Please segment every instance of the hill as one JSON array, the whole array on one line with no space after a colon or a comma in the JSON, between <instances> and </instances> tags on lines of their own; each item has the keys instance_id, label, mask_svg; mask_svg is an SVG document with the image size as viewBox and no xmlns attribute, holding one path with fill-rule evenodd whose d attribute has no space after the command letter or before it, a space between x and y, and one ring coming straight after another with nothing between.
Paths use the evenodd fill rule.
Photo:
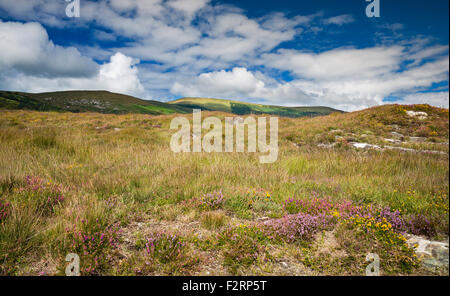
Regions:
<instances>
[{"instance_id":1,"label":"hill","mask_svg":"<svg viewBox=\"0 0 450 296\"><path fill-rule=\"evenodd\" d=\"M167 103L156 101L144 100L131 96L105 91L68 91L41 93L36 94L20 92L0 91L0 108L7 109L19 109L43 111L94 112L114 114L136 113L157 115L179 113L183 114L192 112L193 108L211 111L219 111L237 114L237 115L254 114L266 114L289 117L299 117L327 115L334 112L343 112L332 108L322 107L286 107L255 104L241 102L237 101L203 98L184 98Z\"/></svg>"},{"instance_id":2,"label":"hill","mask_svg":"<svg viewBox=\"0 0 450 296\"><path fill-rule=\"evenodd\" d=\"M184 113L192 112L189 109L181 106L167 104L162 102L139 99L131 96L105 91L67 91L43 93L37 93L37 94L18 92L0 91L0 108L11 109L21 109L43 111L58 111L81 112L93 112L117 114L132 113L150 114L157 115L161 114Z\"/></svg>"},{"instance_id":3,"label":"hill","mask_svg":"<svg viewBox=\"0 0 450 296\"><path fill-rule=\"evenodd\" d=\"M240 115L251 114L267 114L288 117L310 117L326 115L336 112L342 113L342 111L327 107L286 107L278 106L247 103L237 101L208 98L183 98L170 102L171 105L176 105L191 108L196 108L211 111L221 111Z\"/></svg>"}]
</instances>

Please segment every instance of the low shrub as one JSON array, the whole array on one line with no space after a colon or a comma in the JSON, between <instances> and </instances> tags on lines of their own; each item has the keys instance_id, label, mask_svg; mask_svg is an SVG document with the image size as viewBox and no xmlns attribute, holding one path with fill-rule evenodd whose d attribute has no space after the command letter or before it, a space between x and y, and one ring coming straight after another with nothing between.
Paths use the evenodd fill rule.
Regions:
<instances>
[{"instance_id":1,"label":"low shrub","mask_svg":"<svg viewBox=\"0 0 450 296\"><path fill-rule=\"evenodd\" d=\"M147 240L145 247L145 251L149 260L146 265L156 266L154 265L160 266L162 270L169 274L183 274L191 267L199 262L198 258L190 253L187 244L183 239L183 238L176 234L172 234L164 232L158 232L151 235Z\"/></svg>"},{"instance_id":2,"label":"low shrub","mask_svg":"<svg viewBox=\"0 0 450 296\"><path fill-rule=\"evenodd\" d=\"M54 212L58 206L64 202L64 197L62 189L62 186L55 184L51 181L45 182L42 178L38 177L31 177L29 176L25 178L25 185L21 187L16 190L17 198L18 202L24 204L28 207L32 205L38 214L48 215Z\"/></svg>"},{"instance_id":3,"label":"low shrub","mask_svg":"<svg viewBox=\"0 0 450 296\"><path fill-rule=\"evenodd\" d=\"M117 247L118 240L119 226L118 224L109 225L100 219L91 220L85 219L77 220L71 228L66 228L66 236L64 242L64 247L61 251L65 254L70 253L75 253L79 255L81 263L80 270L83 275L100 275L101 273L109 268L108 257L111 251Z\"/></svg>"}]
</instances>

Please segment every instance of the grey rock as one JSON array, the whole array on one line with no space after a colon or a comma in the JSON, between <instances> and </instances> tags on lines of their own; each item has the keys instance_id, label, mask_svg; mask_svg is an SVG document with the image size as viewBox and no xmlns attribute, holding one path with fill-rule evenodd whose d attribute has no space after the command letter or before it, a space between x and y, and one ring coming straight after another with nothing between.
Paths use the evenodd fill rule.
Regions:
<instances>
[{"instance_id":1,"label":"grey rock","mask_svg":"<svg viewBox=\"0 0 450 296\"><path fill-rule=\"evenodd\" d=\"M428 139L424 137L409 137L409 140L412 142L421 143L426 141Z\"/></svg>"},{"instance_id":2,"label":"grey rock","mask_svg":"<svg viewBox=\"0 0 450 296\"><path fill-rule=\"evenodd\" d=\"M392 135L396 137L402 138L405 136L403 134L396 132L391 132Z\"/></svg>"}]
</instances>

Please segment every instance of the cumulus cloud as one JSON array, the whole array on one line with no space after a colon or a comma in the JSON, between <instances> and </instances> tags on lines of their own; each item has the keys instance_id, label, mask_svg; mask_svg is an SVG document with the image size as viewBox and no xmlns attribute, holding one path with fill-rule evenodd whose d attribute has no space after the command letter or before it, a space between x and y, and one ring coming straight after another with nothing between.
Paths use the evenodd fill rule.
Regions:
<instances>
[{"instance_id":1,"label":"cumulus cloud","mask_svg":"<svg viewBox=\"0 0 450 296\"><path fill-rule=\"evenodd\" d=\"M274 54L266 54L262 56L261 63L277 69L286 70L290 71L302 77L318 79L339 79L354 76L356 75L360 77L362 75L369 78L381 74L392 71L396 69L403 53L403 48L399 46L393 46L391 47L378 47L362 49L337 49L324 52L318 54L309 52L282 49Z\"/></svg>"},{"instance_id":2,"label":"cumulus cloud","mask_svg":"<svg viewBox=\"0 0 450 296\"><path fill-rule=\"evenodd\" d=\"M405 53L402 48L396 46L392 48L378 48L366 50L342 49L342 50L326 52L321 55L299 53L299 57L289 53L287 58L278 55L272 67L293 71L298 76L290 82L274 82L266 83L270 79L259 74L258 76L244 68L235 68L231 71L218 71L202 74L193 80L185 83L175 83L171 90L173 93L185 96L213 96L257 99L263 102L295 106L304 105L324 105L351 111L375 105L383 104L383 99L389 95L422 89L438 82L446 81L448 77L449 57L440 57L433 61L418 66L401 69L401 65L404 61L414 59ZM438 101L429 96L430 104ZM367 58L372 58L366 63L362 62ZM355 64L346 65L351 63L352 58Z\"/></svg>"},{"instance_id":3,"label":"cumulus cloud","mask_svg":"<svg viewBox=\"0 0 450 296\"><path fill-rule=\"evenodd\" d=\"M117 53L111 57L109 62L101 65L97 74L91 78L81 77L71 77L51 78L36 76L31 76L24 73L17 73L9 71L2 74L0 82L0 88L8 88L20 91L37 92L41 92L59 90L105 90L137 96L145 96L145 91L138 77L138 69L134 66L138 61L127 56L121 53Z\"/></svg>"},{"instance_id":4,"label":"cumulus cloud","mask_svg":"<svg viewBox=\"0 0 450 296\"><path fill-rule=\"evenodd\" d=\"M48 77L87 77L95 75L98 70L98 65L89 58L81 56L80 52L75 47L69 47L65 48L54 44L50 41L46 31L39 23L34 23L4 22L0 21L0 52L0 70L15 69L29 75L34 75Z\"/></svg>"},{"instance_id":5,"label":"cumulus cloud","mask_svg":"<svg viewBox=\"0 0 450 296\"><path fill-rule=\"evenodd\" d=\"M208 73L204 73L200 75L190 83L186 85L176 82L173 86L171 90L174 93L180 94L193 97L198 96L213 97L211 96L230 97L240 97L247 96L264 87L264 82L256 78L254 74L250 72L245 68L236 67L229 71L224 70Z\"/></svg>"},{"instance_id":6,"label":"cumulus cloud","mask_svg":"<svg viewBox=\"0 0 450 296\"><path fill-rule=\"evenodd\" d=\"M0 43L0 87L28 91L48 91L64 89L105 89L150 98L166 99L173 96L206 96L258 101L278 105L326 105L346 110L353 110L380 104L386 96L408 94L404 101L425 99L415 93L422 93L435 83L448 81L448 45L431 44L430 38L420 37L407 41L399 32L403 28L402 24L379 24L380 35L375 37L379 44L362 48L345 47L323 50L309 48L309 41L316 34L326 34L326 26L334 27L354 23L354 16L346 14L329 17L324 12L308 15L287 15L278 11L252 19L238 7L207 0L136 0L82 1L80 20L68 19L64 14L66 2L50 0L18 0L14 1L0 0L0 12L11 18L27 22L0 22L0 38L8 41ZM42 25L63 29L68 26L88 28L93 44L82 43L76 47L64 47L53 43ZM428 96L433 103L440 104L443 94ZM301 45L299 40L308 40Z\"/></svg>"}]
</instances>

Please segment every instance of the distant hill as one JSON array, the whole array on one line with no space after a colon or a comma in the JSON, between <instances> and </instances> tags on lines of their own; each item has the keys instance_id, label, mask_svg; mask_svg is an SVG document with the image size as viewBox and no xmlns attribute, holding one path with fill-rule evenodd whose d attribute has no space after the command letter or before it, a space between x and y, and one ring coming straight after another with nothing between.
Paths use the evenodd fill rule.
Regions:
<instances>
[{"instance_id":1,"label":"distant hill","mask_svg":"<svg viewBox=\"0 0 450 296\"><path fill-rule=\"evenodd\" d=\"M256 114L265 114L290 117L311 117L330 114L336 112L342 113L342 111L326 107L285 107L255 104L236 101L207 98L184 98L167 103L156 101L144 100L131 96L105 91L68 91L41 93L35 94L31 93L4 91L0 91L0 108L7 109L19 109L45 111L74 112L93 112L119 114L130 113L150 114L155 115L179 113L184 114L192 112L192 109L199 109L211 111L219 111L237 114L237 115Z\"/></svg>"},{"instance_id":2,"label":"distant hill","mask_svg":"<svg viewBox=\"0 0 450 296\"><path fill-rule=\"evenodd\" d=\"M342 111L327 107L287 107L246 103L237 101L207 98L183 98L170 102L170 104L185 107L213 111L220 111L232 113L240 115L251 114L266 114L290 117L304 117L308 116L312 117L316 116L327 115L335 112L342 113Z\"/></svg>"},{"instance_id":3,"label":"distant hill","mask_svg":"<svg viewBox=\"0 0 450 296\"><path fill-rule=\"evenodd\" d=\"M156 101L142 100L131 96L108 92L109 91L69 91L42 93L35 94L19 92L0 91L0 108L13 109L23 109L45 111L93 112L118 114L129 113L137 113L158 115L160 114L183 113L188 113L192 110L181 106L173 105Z\"/></svg>"}]
</instances>

